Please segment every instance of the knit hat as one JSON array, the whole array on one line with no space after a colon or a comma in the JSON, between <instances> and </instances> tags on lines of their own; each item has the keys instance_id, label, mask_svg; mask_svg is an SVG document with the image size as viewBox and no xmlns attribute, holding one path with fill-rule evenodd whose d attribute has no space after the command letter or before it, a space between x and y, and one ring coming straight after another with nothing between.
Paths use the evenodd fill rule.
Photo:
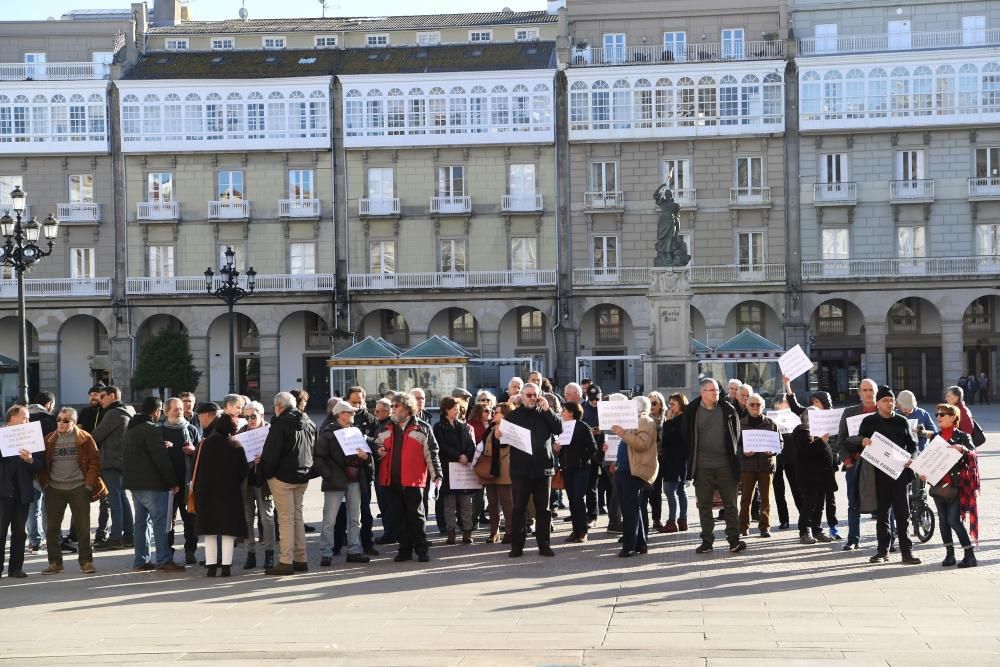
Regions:
<instances>
[{"instance_id":1,"label":"knit hat","mask_svg":"<svg viewBox=\"0 0 1000 667\"><path fill-rule=\"evenodd\" d=\"M902 390L896 398L896 401L899 406L907 410L911 410L915 409L917 404L915 396L910 390Z\"/></svg>"},{"instance_id":2,"label":"knit hat","mask_svg":"<svg viewBox=\"0 0 1000 667\"><path fill-rule=\"evenodd\" d=\"M818 400L826 410L831 409L832 405L832 401L831 397L829 393L825 391L815 391L810 397L810 403L814 400Z\"/></svg>"},{"instance_id":3,"label":"knit hat","mask_svg":"<svg viewBox=\"0 0 1000 667\"><path fill-rule=\"evenodd\" d=\"M887 385L880 385L877 392L876 397L876 402L884 398L891 398L895 399L895 395L891 388Z\"/></svg>"}]
</instances>

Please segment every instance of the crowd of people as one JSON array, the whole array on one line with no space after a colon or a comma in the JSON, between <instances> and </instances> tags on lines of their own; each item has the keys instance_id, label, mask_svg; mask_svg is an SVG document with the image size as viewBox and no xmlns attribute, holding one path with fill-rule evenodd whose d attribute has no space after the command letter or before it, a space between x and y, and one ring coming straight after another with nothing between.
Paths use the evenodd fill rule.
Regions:
<instances>
[{"instance_id":1,"label":"crowd of people","mask_svg":"<svg viewBox=\"0 0 1000 667\"><path fill-rule=\"evenodd\" d=\"M924 484L908 468L895 480L861 455L880 436L914 456L938 435L962 456L948 474L930 487L946 553L942 566L975 567L979 478L976 448L986 440L965 403L963 387L950 387L932 415L918 406L913 394L863 379L858 388L859 403L844 410L836 433L818 434L808 423L833 405L829 395L819 390L800 403L787 378L771 409L796 415L796 425L779 424L760 393L736 379L724 391L716 379L700 378L697 396L604 394L594 382L569 383L558 396L550 381L533 371L525 381L514 377L499 398L485 389L473 395L461 388L441 398L436 420L427 410L424 390L387 391L370 402L362 387L351 387L343 398L330 398L324 420L317 426L306 413L308 394L300 389L275 395L269 420L263 404L233 393L218 403L200 402L189 392L167 400L146 396L137 410L123 402L118 387L94 386L86 409L56 408L52 393L40 392L34 404L9 408L4 427L40 421L46 449L0 458L0 573L10 537L9 577L24 578L25 552L38 553L44 533L48 564L41 575L63 573L65 553L76 553L81 573L95 573L93 552L132 549L134 572L176 573L198 563L201 543L206 576L231 576L236 546L245 548L244 570L262 567L267 575L288 575L309 570L303 504L308 484L317 479L323 494L319 568L329 567L346 547L346 563L368 563L380 546L395 547L395 562L431 560L426 522L432 505L443 545L471 544L481 524L489 527L484 543L508 545L511 559L523 556L528 536L534 536L540 556L553 557L552 525L568 500L569 543L583 543L605 513L608 533L619 534L620 558L647 554L650 534L688 532L688 484L693 484L700 527L699 555L714 550L717 520L722 520L729 552L745 552L754 522L757 538L770 538L774 527L791 528L786 489L798 514L799 541L805 546L844 540L843 551L860 549L862 515L875 518L876 544L870 563L885 563L898 546L903 564L919 564L909 532L911 490ZM599 406L602 401L631 401L636 413L635 428L600 423ZM745 435L758 429L780 434L780 452L744 451ZM840 535L835 496L840 472L848 495L846 540ZM176 556L174 526L182 525L183 560ZM96 535L91 539L91 506L100 502ZM504 430L530 435L530 445L515 442ZM251 440L264 441L258 453L243 448ZM847 420L865 414L854 435ZM71 527L66 537L61 528L68 507ZM383 534L373 534L379 516Z\"/></svg>"}]
</instances>

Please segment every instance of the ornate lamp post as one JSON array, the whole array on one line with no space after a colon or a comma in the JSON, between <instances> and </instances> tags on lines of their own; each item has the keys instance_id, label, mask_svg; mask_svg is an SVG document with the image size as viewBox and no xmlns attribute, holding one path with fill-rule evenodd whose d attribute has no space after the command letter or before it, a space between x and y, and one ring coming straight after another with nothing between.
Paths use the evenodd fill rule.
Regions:
<instances>
[{"instance_id":1,"label":"ornate lamp post","mask_svg":"<svg viewBox=\"0 0 1000 667\"><path fill-rule=\"evenodd\" d=\"M219 269L219 273L222 278L221 286L215 287L215 273L210 266L205 272L206 289L209 294L223 300L228 307L229 321L229 394L236 393L234 340L235 336L235 304L243 298L254 293L256 272L251 266L246 272L246 288L242 287L239 283L240 272L234 265L235 251L229 246L225 252L225 265Z\"/></svg>"},{"instance_id":2,"label":"ornate lamp post","mask_svg":"<svg viewBox=\"0 0 1000 667\"><path fill-rule=\"evenodd\" d=\"M24 274L37 262L52 253L58 230L58 221L50 214L41 225L35 217L25 222L22 218L26 204L26 194L16 185L10 195L14 219L7 211L0 219L0 236L4 237L0 251L0 265L11 267L17 279L19 366L18 371L19 399L24 405L28 405L26 311L24 289ZM47 243L47 249L43 249L38 243L41 233Z\"/></svg>"}]
</instances>

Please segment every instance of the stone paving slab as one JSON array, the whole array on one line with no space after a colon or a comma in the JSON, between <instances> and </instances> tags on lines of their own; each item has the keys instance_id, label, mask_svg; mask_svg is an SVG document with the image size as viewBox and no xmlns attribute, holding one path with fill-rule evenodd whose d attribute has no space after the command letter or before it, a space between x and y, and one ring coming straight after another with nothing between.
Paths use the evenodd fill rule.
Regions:
<instances>
[{"instance_id":1,"label":"stone paving slab","mask_svg":"<svg viewBox=\"0 0 1000 667\"><path fill-rule=\"evenodd\" d=\"M197 566L180 575L131 574L131 554L123 551L96 553L97 576L79 575L74 557L65 557L67 572L50 578L37 575L45 565L45 554L27 557L28 580L0 579L5 641L0 646L0 663L43 665L96 660L112 664L171 663L227 665L277 661L330 665L538 666L805 665L919 666L933 664L1000 665L1000 407L975 410L990 434L981 456L982 474L980 567L971 570L941 569L940 535L914 549L922 566L868 565L874 545L874 523L863 521L863 550L844 554L838 545L799 546L796 531L775 531L770 541L751 536L747 552L735 555L722 548L705 557L694 554L698 531L652 537L650 554L625 560L616 558L616 536L597 528L586 545L562 545L569 524L556 520L555 559L540 558L529 546L524 558L513 562L501 545L434 546L430 563L393 564L389 549L367 566L350 565L337 558L332 568L318 568L318 535L308 536L311 572L278 579L240 569L244 550L238 549L233 578L208 580ZM307 493L306 518L318 526L323 497L316 486ZM838 496L838 515L846 517L844 490ZM697 516L691 497L689 519Z\"/></svg>"}]
</instances>

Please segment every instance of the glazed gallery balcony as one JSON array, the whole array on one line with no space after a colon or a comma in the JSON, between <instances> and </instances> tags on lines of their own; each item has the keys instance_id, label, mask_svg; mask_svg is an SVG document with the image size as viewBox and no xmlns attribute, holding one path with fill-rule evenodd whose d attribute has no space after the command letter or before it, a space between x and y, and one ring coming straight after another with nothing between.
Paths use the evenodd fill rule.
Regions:
<instances>
[{"instance_id":1,"label":"glazed gallery balcony","mask_svg":"<svg viewBox=\"0 0 1000 667\"><path fill-rule=\"evenodd\" d=\"M392 273L370 274L351 274L348 280L349 290L368 291L429 289L444 289L524 287L552 287L556 285L556 271L546 269L520 271L508 270L455 272Z\"/></svg>"}]
</instances>

